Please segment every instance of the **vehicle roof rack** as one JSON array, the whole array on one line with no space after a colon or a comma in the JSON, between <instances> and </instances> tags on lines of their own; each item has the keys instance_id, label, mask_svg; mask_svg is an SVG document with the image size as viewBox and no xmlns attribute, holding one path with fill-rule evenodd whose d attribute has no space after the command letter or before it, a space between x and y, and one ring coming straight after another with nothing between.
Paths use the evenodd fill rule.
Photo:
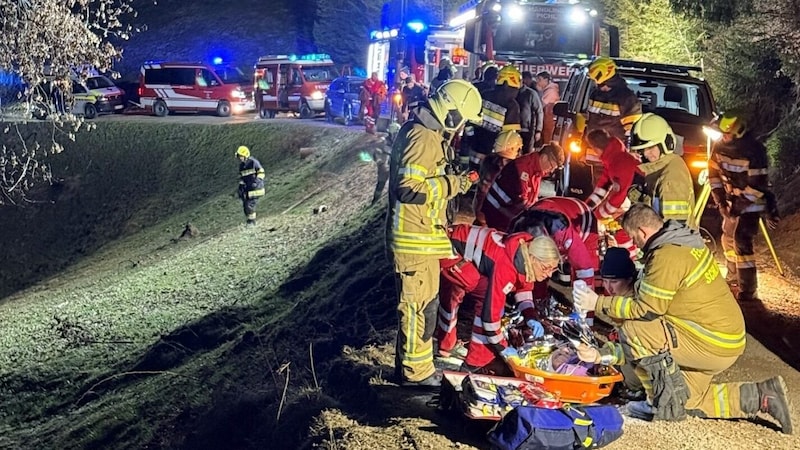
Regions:
<instances>
[{"instance_id":1,"label":"vehicle roof rack","mask_svg":"<svg viewBox=\"0 0 800 450\"><path fill-rule=\"evenodd\" d=\"M689 72L702 72L702 68L698 66L675 65L669 64L638 61L613 58L614 60L620 68L631 68L640 70L644 72L651 71L667 72L681 74L689 74Z\"/></svg>"}]
</instances>

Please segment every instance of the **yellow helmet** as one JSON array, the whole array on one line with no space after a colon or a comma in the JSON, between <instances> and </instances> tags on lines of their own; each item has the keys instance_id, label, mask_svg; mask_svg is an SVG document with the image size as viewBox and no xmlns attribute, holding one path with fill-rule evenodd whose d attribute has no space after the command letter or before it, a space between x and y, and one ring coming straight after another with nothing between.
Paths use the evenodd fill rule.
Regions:
<instances>
[{"instance_id":1,"label":"yellow helmet","mask_svg":"<svg viewBox=\"0 0 800 450\"><path fill-rule=\"evenodd\" d=\"M743 114L738 111L728 111L723 114L719 121L719 128L722 133L731 135L737 139L741 138L747 131L747 121Z\"/></svg>"},{"instance_id":2,"label":"yellow helmet","mask_svg":"<svg viewBox=\"0 0 800 450\"><path fill-rule=\"evenodd\" d=\"M474 85L464 80L458 79L453 79L445 82L436 89L429 99L429 105L433 114L446 131L454 131L459 129L468 121L477 122L481 121L482 99L480 93Z\"/></svg>"},{"instance_id":3,"label":"yellow helmet","mask_svg":"<svg viewBox=\"0 0 800 450\"><path fill-rule=\"evenodd\" d=\"M496 84L499 85L506 83L510 87L519 89L521 85L521 75L518 69L511 65L507 65L498 71L498 75L496 80Z\"/></svg>"},{"instance_id":4,"label":"yellow helmet","mask_svg":"<svg viewBox=\"0 0 800 450\"><path fill-rule=\"evenodd\" d=\"M662 153L670 153L674 152L677 140L670 126L664 118L653 113L645 113L634 125L631 134L631 150L642 151L653 146L659 146Z\"/></svg>"},{"instance_id":5,"label":"yellow helmet","mask_svg":"<svg viewBox=\"0 0 800 450\"><path fill-rule=\"evenodd\" d=\"M515 159L518 157L523 144L521 136L515 131L511 130L499 132L494 144L493 152L507 159Z\"/></svg>"},{"instance_id":6,"label":"yellow helmet","mask_svg":"<svg viewBox=\"0 0 800 450\"><path fill-rule=\"evenodd\" d=\"M244 157L245 158L249 158L250 156L250 151L248 147L246 146L239 146L236 152L236 156Z\"/></svg>"},{"instance_id":7,"label":"yellow helmet","mask_svg":"<svg viewBox=\"0 0 800 450\"><path fill-rule=\"evenodd\" d=\"M588 70L589 77L598 85L604 84L616 74L617 66L615 62L611 58L605 57L599 57L589 65Z\"/></svg>"}]
</instances>

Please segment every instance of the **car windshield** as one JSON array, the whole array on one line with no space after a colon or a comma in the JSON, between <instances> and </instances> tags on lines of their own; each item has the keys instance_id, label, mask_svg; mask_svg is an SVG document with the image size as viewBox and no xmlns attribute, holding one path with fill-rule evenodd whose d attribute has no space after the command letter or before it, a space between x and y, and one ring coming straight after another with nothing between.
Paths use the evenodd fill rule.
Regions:
<instances>
[{"instance_id":1,"label":"car windshield","mask_svg":"<svg viewBox=\"0 0 800 450\"><path fill-rule=\"evenodd\" d=\"M305 80L309 82L328 82L338 77L338 73L335 67L331 66L324 66L316 67L310 66L312 67L304 67L302 69Z\"/></svg>"},{"instance_id":2,"label":"car windshield","mask_svg":"<svg viewBox=\"0 0 800 450\"><path fill-rule=\"evenodd\" d=\"M99 89L113 87L115 86L113 82L108 78L104 76L99 76L95 77L91 77L86 80L86 85L90 90L95 89Z\"/></svg>"},{"instance_id":3,"label":"car windshield","mask_svg":"<svg viewBox=\"0 0 800 450\"><path fill-rule=\"evenodd\" d=\"M221 80L226 84L250 84L253 80L237 67L229 66L216 66L214 71Z\"/></svg>"},{"instance_id":4,"label":"car windshield","mask_svg":"<svg viewBox=\"0 0 800 450\"><path fill-rule=\"evenodd\" d=\"M691 123L707 123L713 119L713 114L709 92L706 86L699 82L677 80L667 80L623 75L630 89L636 93L642 104L642 112L652 112L660 115L669 121L675 121Z\"/></svg>"}]
</instances>

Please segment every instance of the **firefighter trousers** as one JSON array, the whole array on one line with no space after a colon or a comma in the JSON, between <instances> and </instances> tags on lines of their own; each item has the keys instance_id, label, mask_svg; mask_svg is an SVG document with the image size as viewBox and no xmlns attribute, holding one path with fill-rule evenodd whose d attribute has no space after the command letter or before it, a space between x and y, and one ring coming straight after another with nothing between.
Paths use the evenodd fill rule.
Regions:
<instances>
[{"instance_id":1,"label":"firefighter trousers","mask_svg":"<svg viewBox=\"0 0 800 450\"><path fill-rule=\"evenodd\" d=\"M249 198L245 196L242 200L244 213L248 221L252 221L256 219L256 208L258 201L259 197Z\"/></svg>"},{"instance_id":2,"label":"firefighter trousers","mask_svg":"<svg viewBox=\"0 0 800 450\"><path fill-rule=\"evenodd\" d=\"M739 216L724 218L722 226L723 235L721 240L727 263L728 274L726 278L728 282L737 282L740 293L751 296L755 294L758 286L757 279L757 273L753 242L759 228L759 221L760 215L756 213L745 213Z\"/></svg>"},{"instance_id":3,"label":"firefighter trousers","mask_svg":"<svg viewBox=\"0 0 800 450\"><path fill-rule=\"evenodd\" d=\"M693 335L663 319L657 319L652 321L632 320L625 321L620 328L620 339L627 362L633 362L634 371L644 387L648 398L652 397L652 384L644 370L635 365L642 358L655 355L664 350L669 350L675 362L679 367L689 390L689 398L685 406L688 413L702 417L715 418L744 418L751 415L742 410L740 390L742 385L748 384L739 382L715 384L711 383L713 377L732 366L744 349L720 349L720 354L709 353L708 346Z\"/></svg>"},{"instance_id":4,"label":"firefighter trousers","mask_svg":"<svg viewBox=\"0 0 800 450\"><path fill-rule=\"evenodd\" d=\"M393 256L399 302L398 307L398 331L396 345L395 372L405 380L415 382L420 381L434 374L432 337L436 323L437 295L439 288L439 257L398 254Z\"/></svg>"}]
</instances>

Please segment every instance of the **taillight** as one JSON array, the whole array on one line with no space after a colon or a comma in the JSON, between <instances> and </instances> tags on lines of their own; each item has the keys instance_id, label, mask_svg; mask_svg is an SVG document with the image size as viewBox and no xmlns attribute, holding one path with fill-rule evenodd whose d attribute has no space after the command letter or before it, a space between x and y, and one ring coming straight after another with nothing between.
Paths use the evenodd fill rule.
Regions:
<instances>
[{"instance_id":1,"label":"taillight","mask_svg":"<svg viewBox=\"0 0 800 450\"><path fill-rule=\"evenodd\" d=\"M140 86L137 90L138 95L140 98L143 94L143 88L141 87Z\"/></svg>"}]
</instances>

